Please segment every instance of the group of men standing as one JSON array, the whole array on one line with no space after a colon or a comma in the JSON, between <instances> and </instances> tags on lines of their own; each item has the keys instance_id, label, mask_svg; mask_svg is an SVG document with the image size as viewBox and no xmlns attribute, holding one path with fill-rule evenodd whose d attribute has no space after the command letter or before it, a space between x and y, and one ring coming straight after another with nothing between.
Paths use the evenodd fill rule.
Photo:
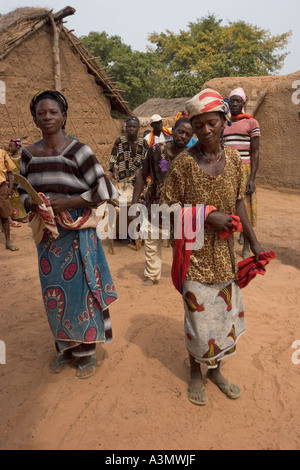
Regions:
<instances>
[{"instance_id":1,"label":"group of men standing","mask_svg":"<svg viewBox=\"0 0 300 470\"><path fill-rule=\"evenodd\" d=\"M144 198L144 203L150 215L151 204L160 204L160 194L168 171L177 155L188 147L197 144L197 140L193 135L193 130L189 120L184 114L179 113L172 129L164 126L162 117L155 113L150 120L151 131L142 137L138 136L140 125L139 120L135 117L129 117L126 122L126 135L117 139L112 150L109 166L109 170L117 181L129 181L134 184L132 204L138 203L145 187L147 188ZM235 88L229 95L228 102L231 113L231 122L224 129L222 144L231 146L239 151L243 164L245 191L245 202L251 224L255 226L257 218L256 184L255 180L259 161L259 141L260 133L259 124L252 115L245 112L246 94L242 88ZM159 236L151 237L151 230L144 242L145 258L144 285L151 286L158 283L161 277L162 259L162 237L161 228L159 228ZM252 256L248 240L241 234L239 241L243 246L242 258Z\"/></svg>"}]
</instances>

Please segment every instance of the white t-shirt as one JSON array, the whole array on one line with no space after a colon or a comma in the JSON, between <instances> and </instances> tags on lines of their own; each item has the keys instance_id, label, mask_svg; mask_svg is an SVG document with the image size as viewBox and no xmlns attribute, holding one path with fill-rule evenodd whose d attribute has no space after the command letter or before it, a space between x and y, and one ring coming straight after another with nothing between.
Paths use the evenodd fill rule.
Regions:
<instances>
[{"instance_id":1,"label":"white t-shirt","mask_svg":"<svg viewBox=\"0 0 300 470\"><path fill-rule=\"evenodd\" d=\"M173 137L168 135L167 135L162 132L161 133L159 136L154 135L154 144L160 143L168 141ZM151 132L144 137L144 138L147 142L148 144L149 142Z\"/></svg>"}]
</instances>

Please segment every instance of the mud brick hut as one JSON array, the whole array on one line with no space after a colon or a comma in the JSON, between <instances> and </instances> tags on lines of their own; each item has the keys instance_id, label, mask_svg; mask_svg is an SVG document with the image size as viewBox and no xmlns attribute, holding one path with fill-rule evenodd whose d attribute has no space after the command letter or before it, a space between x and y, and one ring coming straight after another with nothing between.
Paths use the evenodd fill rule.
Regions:
<instances>
[{"instance_id":1,"label":"mud brick hut","mask_svg":"<svg viewBox=\"0 0 300 470\"><path fill-rule=\"evenodd\" d=\"M123 121L112 117L114 113L118 116L127 116L131 114L129 107L96 59L64 25L68 16L76 13L73 8L67 7L56 13L43 8L23 8L15 10L0 19L0 147L6 147L11 137L21 138L25 145L40 139L40 133L34 124L29 109L29 104L33 95L39 91L47 89L55 89L61 91L67 97L69 104L67 131L90 146L105 169L107 168L108 160L113 143L120 133Z\"/></svg>"},{"instance_id":2,"label":"mud brick hut","mask_svg":"<svg viewBox=\"0 0 300 470\"><path fill-rule=\"evenodd\" d=\"M257 178L258 182L273 187L280 187L300 190L300 125L298 114L300 107L300 71L291 74L260 77L235 77L215 78L204 84L202 88L210 87L220 92L224 97L228 97L231 90L239 86L243 87L247 96L247 102L246 111L252 114L259 122L261 130L260 149L260 163ZM134 110L135 114L140 117L143 124L147 126L151 115L157 113L161 115L165 125L172 126L177 112L185 109L185 103L188 98L164 99L155 98L149 100Z\"/></svg>"}]
</instances>

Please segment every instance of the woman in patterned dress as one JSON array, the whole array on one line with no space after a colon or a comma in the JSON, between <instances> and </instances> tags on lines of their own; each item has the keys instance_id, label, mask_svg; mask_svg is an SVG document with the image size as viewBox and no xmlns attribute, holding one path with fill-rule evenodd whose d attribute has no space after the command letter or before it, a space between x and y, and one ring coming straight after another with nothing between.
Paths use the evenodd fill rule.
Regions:
<instances>
[{"instance_id":1,"label":"woman in patterned dress","mask_svg":"<svg viewBox=\"0 0 300 470\"><path fill-rule=\"evenodd\" d=\"M11 220L12 218L11 225L14 226L20 226L19 221L25 223L28 221L27 213L23 206L22 202L21 202L19 193L17 188L18 184L14 182L13 187L13 194L10 199L10 203L12 208ZM11 138L9 145L9 153L12 160L16 167L13 173L19 173L20 169L21 152L22 144L21 140L17 138Z\"/></svg>"},{"instance_id":2,"label":"woman in patterned dress","mask_svg":"<svg viewBox=\"0 0 300 470\"><path fill-rule=\"evenodd\" d=\"M54 337L57 355L50 364L50 372L59 373L77 357L78 363L76 377L82 380L94 374L96 363L95 352L97 343L105 343L112 340L110 317L108 308L117 297L100 239L96 233L97 220L92 209L105 201L117 198L118 193L107 177L91 149L86 145L73 139L69 139L65 132L68 105L65 97L57 91L48 90L38 94L32 99L30 107L33 118L42 133L42 139L23 149L21 157L20 174L26 178L36 191L43 197L45 204L39 205L34 204L26 192L20 188L20 196L26 209L31 212L30 221L32 229L34 221L45 221L45 227L41 232L40 239L36 240L39 266L39 272L43 298L50 328ZM63 223L62 214L67 222ZM86 222L84 229L82 221Z\"/></svg>"},{"instance_id":3,"label":"woman in patterned dress","mask_svg":"<svg viewBox=\"0 0 300 470\"><path fill-rule=\"evenodd\" d=\"M191 253L186 276L181 289L185 311L185 318L184 322L186 346L189 354L191 379L188 388L188 398L193 404L204 405L208 402L200 365L204 364L208 367L207 377L213 382L231 399L239 398L241 392L240 388L225 378L221 372L220 361L235 352L237 339L245 332L244 308L241 290L235 282L237 267L233 237L221 238L218 233L232 231L233 215L239 216L244 232L257 259L263 250L257 240L248 218L243 199L243 177L241 160L238 151L221 144L221 134L226 122L230 120L230 109L219 93L210 89L205 89L186 103L193 130L198 139L198 143L182 152L175 160L167 176L162 192L161 202L173 206L178 204L182 207L202 205L206 217L204 227L203 244ZM176 240L175 243L174 262L181 253L176 251Z\"/></svg>"}]
</instances>

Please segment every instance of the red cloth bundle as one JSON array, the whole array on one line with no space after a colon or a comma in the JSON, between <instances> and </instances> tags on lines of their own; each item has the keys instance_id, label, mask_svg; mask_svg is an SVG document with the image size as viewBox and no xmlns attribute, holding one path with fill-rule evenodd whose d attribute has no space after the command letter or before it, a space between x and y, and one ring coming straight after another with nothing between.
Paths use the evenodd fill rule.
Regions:
<instances>
[{"instance_id":1,"label":"red cloth bundle","mask_svg":"<svg viewBox=\"0 0 300 470\"><path fill-rule=\"evenodd\" d=\"M243 230L243 228L239 217L235 215L230 215L229 218L230 216L233 220L232 223L232 227L227 233L226 231L222 232L219 233L219 237L222 239L229 239L232 233L238 231L238 232L242 232Z\"/></svg>"},{"instance_id":2,"label":"red cloth bundle","mask_svg":"<svg viewBox=\"0 0 300 470\"><path fill-rule=\"evenodd\" d=\"M257 262L255 260L255 256L250 257L243 260L238 263L238 279L235 281L241 289L248 285L253 278L258 274L264 275L266 271L265 267L270 261L276 257L276 253L271 250L264 252L260 253L259 258Z\"/></svg>"},{"instance_id":3,"label":"red cloth bundle","mask_svg":"<svg viewBox=\"0 0 300 470\"><path fill-rule=\"evenodd\" d=\"M171 275L172 275L172 280L175 287L182 294L184 280L188 271L191 254L193 250L191 244L195 243L197 236L197 220L200 216L200 213L197 207L183 208L178 217L177 226L178 233L175 241L174 252ZM233 231L242 231L242 225L238 216L230 215L233 220L231 229L227 232L220 232L219 235L221 239L229 239ZM209 213L217 209L213 206L207 206L204 206L204 221L209 214ZM187 218L182 217L185 212ZM184 229L184 224L186 224L186 232ZM189 248L185 247L188 242Z\"/></svg>"},{"instance_id":4,"label":"red cloth bundle","mask_svg":"<svg viewBox=\"0 0 300 470\"><path fill-rule=\"evenodd\" d=\"M177 226L177 230L174 247L174 253L171 274L173 283L176 289L182 294L183 289L183 283L189 267L190 259L193 250L193 246L196 242L199 231L199 229L203 227L204 222L209 213L217 209L213 206L204 205L201 210L201 206L197 207L196 206L183 208L178 215Z\"/></svg>"},{"instance_id":5,"label":"red cloth bundle","mask_svg":"<svg viewBox=\"0 0 300 470\"><path fill-rule=\"evenodd\" d=\"M183 217L184 209L178 214L177 229L178 234L175 241L172 268L171 273L173 283L176 289L181 293L183 292L183 283L188 270L192 249L191 245L189 250L186 249L186 243L188 242L192 243L195 242L197 234L195 234L197 217L199 217L198 211L196 207L185 208L185 211L188 216L187 220ZM184 231L184 221L187 225L187 235Z\"/></svg>"}]
</instances>

